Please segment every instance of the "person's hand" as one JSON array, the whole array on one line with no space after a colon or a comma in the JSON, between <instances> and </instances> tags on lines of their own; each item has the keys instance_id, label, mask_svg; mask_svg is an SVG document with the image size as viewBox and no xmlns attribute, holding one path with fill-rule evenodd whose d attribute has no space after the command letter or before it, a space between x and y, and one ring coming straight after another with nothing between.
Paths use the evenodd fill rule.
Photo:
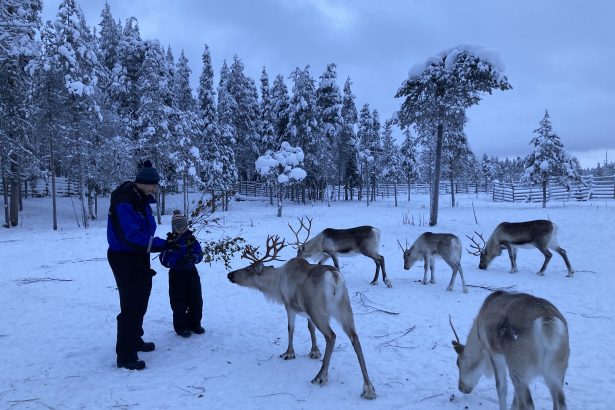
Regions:
<instances>
[{"instance_id":1,"label":"person's hand","mask_svg":"<svg viewBox=\"0 0 615 410\"><path fill-rule=\"evenodd\" d=\"M169 239L168 238L165 242L163 250L167 251L168 250L175 250L179 248L179 247L176 241Z\"/></svg>"}]
</instances>

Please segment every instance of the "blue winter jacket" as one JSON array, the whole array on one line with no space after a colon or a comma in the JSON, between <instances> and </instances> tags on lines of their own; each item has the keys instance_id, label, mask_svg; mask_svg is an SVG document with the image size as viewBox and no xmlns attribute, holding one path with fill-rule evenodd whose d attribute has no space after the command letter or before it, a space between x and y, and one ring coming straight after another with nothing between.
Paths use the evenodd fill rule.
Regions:
<instances>
[{"instance_id":1,"label":"blue winter jacket","mask_svg":"<svg viewBox=\"0 0 615 410\"><path fill-rule=\"evenodd\" d=\"M165 240L154 236L156 229L156 224L150 204L156 202L152 195L147 196L137 188L135 182L125 182L116 189L111 195L111 202L109 210L107 229L107 237L110 251L125 252L141 252L146 253L163 251L165 244Z\"/></svg>"},{"instance_id":2,"label":"blue winter jacket","mask_svg":"<svg viewBox=\"0 0 615 410\"><path fill-rule=\"evenodd\" d=\"M180 235L169 233L167 239L173 245L161 253L160 258L161 263L164 267L181 270L192 268L196 264L202 261L203 257L202 249L198 241L190 230L186 230Z\"/></svg>"}]
</instances>

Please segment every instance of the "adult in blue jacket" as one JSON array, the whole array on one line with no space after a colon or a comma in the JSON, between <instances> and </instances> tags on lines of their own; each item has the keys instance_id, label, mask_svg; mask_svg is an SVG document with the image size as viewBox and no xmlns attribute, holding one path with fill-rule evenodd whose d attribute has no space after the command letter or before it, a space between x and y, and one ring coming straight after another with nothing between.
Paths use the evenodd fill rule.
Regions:
<instances>
[{"instance_id":1,"label":"adult in blue jacket","mask_svg":"<svg viewBox=\"0 0 615 410\"><path fill-rule=\"evenodd\" d=\"M147 352L155 349L154 343L143 341L143 318L146 312L152 285L152 277L157 273L150 268L150 252L162 252L168 246L166 241L155 236L156 224L150 204L156 202L154 197L160 177L157 171L148 159L138 172L134 182L125 182L112 192L107 224L107 237L109 246L107 256L116 281L120 299L120 312L117 318L117 340L116 345L117 367L133 370L145 369L145 361L139 360L137 352Z\"/></svg>"}]
</instances>

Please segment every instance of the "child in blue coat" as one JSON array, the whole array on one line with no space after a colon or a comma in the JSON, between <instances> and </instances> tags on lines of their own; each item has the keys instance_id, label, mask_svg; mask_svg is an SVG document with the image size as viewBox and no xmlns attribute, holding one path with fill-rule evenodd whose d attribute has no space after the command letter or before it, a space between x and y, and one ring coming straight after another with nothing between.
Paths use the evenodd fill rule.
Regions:
<instances>
[{"instance_id":1,"label":"child in blue coat","mask_svg":"<svg viewBox=\"0 0 615 410\"><path fill-rule=\"evenodd\" d=\"M202 334L206 331L201 325L203 300L199 275L195 265L203 260L202 249L198 241L188 227L188 220L179 210L175 210L172 219L172 232L167 234L167 240L174 245L161 253L161 264L169 269L169 292L170 302L173 313L173 326L177 334L183 337L190 337L192 333Z\"/></svg>"}]
</instances>

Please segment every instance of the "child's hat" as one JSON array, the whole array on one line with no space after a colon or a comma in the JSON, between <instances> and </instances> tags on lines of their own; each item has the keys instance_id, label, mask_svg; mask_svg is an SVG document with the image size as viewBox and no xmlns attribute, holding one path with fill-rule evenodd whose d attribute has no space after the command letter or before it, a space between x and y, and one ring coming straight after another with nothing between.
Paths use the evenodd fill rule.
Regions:
<instances>
[{"instance_id":1,"label":"child's hat","mask_svg":"<svg viewBox=\"0 0 615 410\"><path fill-rule=\"evenodd\" d=\"M171 221L172 225L172 229L173 231L177 231L182 230L188 227L188 223L187 218L183 215L182 214L180 210L176 209L173 211L173 215Z\"/></svg>"}]
</instances>

